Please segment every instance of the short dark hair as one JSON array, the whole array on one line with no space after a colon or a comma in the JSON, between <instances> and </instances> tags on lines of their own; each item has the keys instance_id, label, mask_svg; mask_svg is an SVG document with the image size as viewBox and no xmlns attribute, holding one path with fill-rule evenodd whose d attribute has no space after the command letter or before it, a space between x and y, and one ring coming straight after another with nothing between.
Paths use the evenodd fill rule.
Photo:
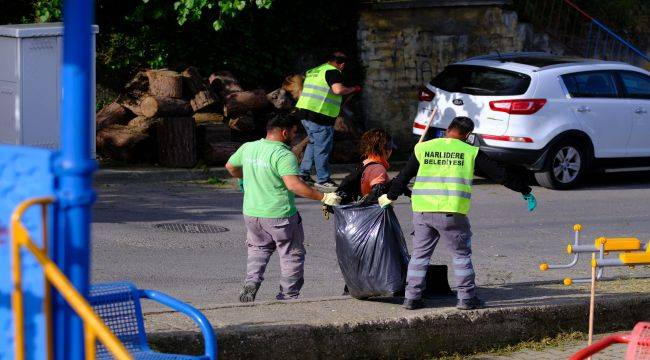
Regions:
<instances>
[{"instance_id":1,"label":"short dark hair","mask_svg":"<svg viewBox=\"0 0 650 360\"><path fill-rule=\"evenodd\" d=\"M448 130L456 129L463 135L471 133L474 129L475 125L473 121L468 117L460 116L454 118L450 124Z\"/></svg>"},{"instance_id":2,"label":"short dark hair","mask_svg":"<svg viewBox=\"0 0 650 360\"><path fill-rule=\"evenodd\" d=\"M266 130L270 131L274 129L291 130L294 126L298 126L298 121L296 117L290 116L279 114L281 115L276 115L270 119L267 123Z\"/></svg>"},{"instance_id":3,"label":"short dark hair","mask_svg":"<svg viewBox=\"0 0 650 360\"><path fill-rule=\"evenodd\" d=\"M329 58L328 61L334 61L340 64L346 63L348 59L346 54L340 51L336 51L332 53Z\"/></svg>"}]
</instances>

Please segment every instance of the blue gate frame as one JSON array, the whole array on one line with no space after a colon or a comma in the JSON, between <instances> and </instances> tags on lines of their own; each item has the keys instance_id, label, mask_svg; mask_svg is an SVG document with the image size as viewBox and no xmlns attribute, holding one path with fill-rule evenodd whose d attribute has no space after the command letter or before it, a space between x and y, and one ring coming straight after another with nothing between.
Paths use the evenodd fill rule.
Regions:
<instances>
[{"instance_id":1,"label":"blue gate frame","mask_svg":"<svg viewBox=\"0 0 650 360\"><path fill-rule=\"evenodd\" d=\"M21 202L29 198L54 195L57 201L50 211L51 224L47 224L50 231L50 256L83 296L87 297L89 292L91 207L95 200L95 194L92 188L92 175L96 168L96 162L91 158L92 100L92 29L94 2L90 0L65 0L63 6L64 25L62 70L61 147L59 151L13 146L0 146L0 360L13 360L13 326L10 295L11 291L9 251L10 247L9 222L11 211ZM27 359L47 359L47 348L46 329L43 308L44 282L42 271L31 256L23 254L23 264ZM82 322L57 293L52 303L54 337L53 342L55 360L84 360L84 331ZM32 238L38 245L43 240L39 209L35 208L25 213L24 222Z\"/></svg>"}]
</instances>

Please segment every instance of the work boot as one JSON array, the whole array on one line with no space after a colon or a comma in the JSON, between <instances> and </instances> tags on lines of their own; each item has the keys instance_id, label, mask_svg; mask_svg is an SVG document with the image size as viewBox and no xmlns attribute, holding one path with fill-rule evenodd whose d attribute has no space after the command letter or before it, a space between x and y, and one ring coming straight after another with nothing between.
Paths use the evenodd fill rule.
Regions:
<instances>
[{"instance_id":1,"label":"work boot","mask_svg":"<svg viewBox=\"0 0 650 360\"><path fill-rule=\"evenodd\" d=\"M315 181L310 175L301 175L300 177L302 181L310 185L312 185L316 182Z\"/></svg>"},{"instance_id":2,"label":"work boot","mask_svg":"<svg viewBox=\"0 0 650 360\"><path fill-rule=\"evenodd\" d=\"M247 283L249 284L245 284L240 293L239 297L239 301L243 303L252 302L255 300L256 294L260 286L260 283Z\"/></svg>"},{"instance_id":3,"label":"work boot","mask_svg":"<svg viewBox=\"0 0 650 360\"><path fill-rule=\"evenodd\" d=\"M405 298L402 306L406 309L410 310L414 310L419 309L424 307L424 302L420 299L409 299Z\"/></svg>"},{"instance_id":4,"label":"work boot","mask_svg":"<svg viewBox=\"0 0 650 360\"><path fill-rule=\"evenodd\" d=\"M331 179L329 179L323 182L319 182L315 184L315 187L319 190L326 193L331 192L335 192L338 187L338 185Z\"/></svg>"},{"instance_id":5,"label":"work boot","mask_svg":"<svg viewBox=\"0 0 650 360\"><path fill-rule=\"evenodd\" d=\"M469 310L480 309L485 307L485 302L476 296L472 297L474 298L466 299L459 299L456 307L461 310Z\"/></svg>"}]
</instances>

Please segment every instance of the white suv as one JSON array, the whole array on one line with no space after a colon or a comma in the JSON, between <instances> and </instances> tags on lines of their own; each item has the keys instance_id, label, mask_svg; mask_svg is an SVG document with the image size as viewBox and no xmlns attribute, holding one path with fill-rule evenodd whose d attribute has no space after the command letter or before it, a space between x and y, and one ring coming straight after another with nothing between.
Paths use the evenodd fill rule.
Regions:
<instances>
[{"instance_id":1,"label":"white suv","mask_svg":"<svg viewBox=\"0 0 650 360\"><path fill-rule=\"evenodd\" d=\"M436 108L427 137L440 137L452 119L457 116L468 116L476 122L475 134L469 139L493 158L512 164L522 165L535 172L535 176L540 185L556 189L567 189L575 186L589 169L603 169L608 172L621 171L650 170L650 72L625 63L560 57L542 53L514 53L471 58L447 67L419 92L419 108L413 127L413 134L421 135Z\"/></svg>"}]
</instances>

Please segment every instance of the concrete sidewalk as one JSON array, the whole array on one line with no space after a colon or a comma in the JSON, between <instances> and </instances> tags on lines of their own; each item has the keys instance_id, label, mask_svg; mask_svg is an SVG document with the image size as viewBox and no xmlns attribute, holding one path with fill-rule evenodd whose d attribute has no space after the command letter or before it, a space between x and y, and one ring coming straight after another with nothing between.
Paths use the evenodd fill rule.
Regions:
<instances>
[{"instance_id":1,"label":"concrete sidewalk","mask_svg":"<svg viewBox=\"0 0 650 360\"><path fill-rule=\"evenodd\" d=\"M475 311L463 312L455 309L455 298L444 298L427 301L428 308L409 312L400 306L401 299L385 299L373 301L361 301L345 297L339 297L298 301L256 303L251 305L231 304L202 310L211 321L217 332L220 355L227 359L349 359L404 358L427 359L443 354L470 354L517 342L552 336L562 332L586 331L589 293L587 286L564 287L557 284L522 284L479 289L479 294L487 301L489 308ZM650 319L650 278L598 283L596 331L600 333L621 330L630 330L636 322ZM202 353L201 335L189 319L171 312L146 313L147 330L152 344L158 350L172 352Z\"/></svg>"}]
</instances>

